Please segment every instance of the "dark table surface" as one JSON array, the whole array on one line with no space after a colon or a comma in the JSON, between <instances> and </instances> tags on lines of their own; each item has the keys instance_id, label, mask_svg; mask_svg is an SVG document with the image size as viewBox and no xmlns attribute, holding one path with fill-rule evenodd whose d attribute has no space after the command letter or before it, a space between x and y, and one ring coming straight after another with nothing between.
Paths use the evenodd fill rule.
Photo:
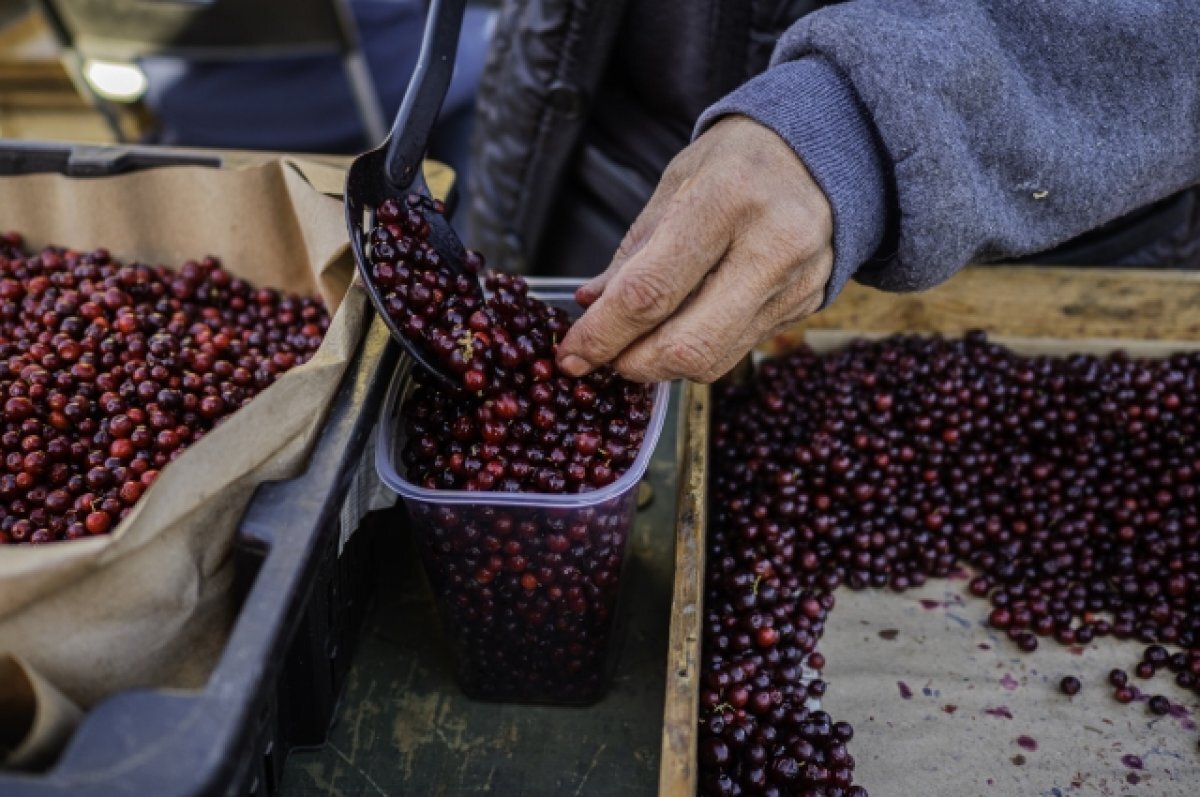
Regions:
<instances>
[{"instance_id":1,"label":"dark table surface","mask_svg":"<svg viewBox=\"0 0 1200 797\"><path fill-rule=\"evenodd\" d=\"M320 750L292 753L285 768L280 794L284 797L379 795L653 795L658 781L667 642L672 584L678 394L675 390L665 428L647 473L653 499L639 514L631 541L624 593L628 624L614 681L608 695L595 706L580 709L474 702L457 689L429 590L407 530L397 528L381 558L380 588L357 651L329 740Z\"/></svg>"}]
</instances>

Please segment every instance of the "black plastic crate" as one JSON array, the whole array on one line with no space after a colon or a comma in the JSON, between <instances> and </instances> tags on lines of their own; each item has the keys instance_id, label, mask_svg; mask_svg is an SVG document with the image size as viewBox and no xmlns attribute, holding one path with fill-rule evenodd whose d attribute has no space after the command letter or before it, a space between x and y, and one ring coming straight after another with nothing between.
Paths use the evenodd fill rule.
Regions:
<instances>
[{"instance_id":1,"label":"black plastic crate","mask_svg":"<svg viewBox=\"0 0 1200 797\"><path fill-rule=\"evenodd\" d=\"M6 797L53 795L165 797L274 794L289 750L324 742L376 582L381 513L366 516L356 528L343 528L343 508L359 468L399 354L382 321L373 316L335 397L304 472L293 479L260 485L240 522L235 549L236 588L244 595L228 642L204 689L193 692L136 690L113 695L88 713L53 768L40 774L0 772L0 793ZM78 176L98 176L163 165L187 164L220 166L220 158L155 148L88 148L0 141L0 175L53 171Z\"/></svg>"}]
</instances>

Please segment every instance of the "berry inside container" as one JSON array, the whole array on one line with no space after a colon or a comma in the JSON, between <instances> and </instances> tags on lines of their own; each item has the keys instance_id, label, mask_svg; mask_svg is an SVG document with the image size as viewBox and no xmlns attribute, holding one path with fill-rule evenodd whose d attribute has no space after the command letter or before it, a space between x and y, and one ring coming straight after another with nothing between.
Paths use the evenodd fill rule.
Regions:
<instances>
[{"instance_id":1,"label":"berry inside container","mask_svg":"<svg viewBox=\"0 0 1200 797\"><path fill-rule=\"evenodd\" d=\"M620 477L596 489L574 493L488 492L427 488L409 481L402 454L408 441L403 406L417 387L412 362L405 360L392 380L377 440L376 463L380 480L404 500L447 638L455 654L459 684L467 695L476 699L569 705L589 705L604 696L616 661L619 601L628 541L636 512L637 489L660 435L667 410L669 384L654 385L652 413L635 460ZM575 315L580 311L572 299L578 280L529 279L530 295Z\"/></svg>"}]
</instances>

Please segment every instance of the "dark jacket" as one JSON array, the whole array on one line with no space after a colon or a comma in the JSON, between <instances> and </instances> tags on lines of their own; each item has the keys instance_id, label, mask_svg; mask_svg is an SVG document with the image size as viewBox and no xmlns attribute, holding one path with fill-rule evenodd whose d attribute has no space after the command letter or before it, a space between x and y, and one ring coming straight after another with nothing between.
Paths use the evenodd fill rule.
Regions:
<instances>
[{"instance_id":1,"label":"dark jacket","mask_svg":"<svg viewBox=\"0 0 1200 797\"><path fill-rule=\"evenodd\" d=\"M1186 0L1109 6L1078 0L1025 3L973 0L855 0L809 14L818 3L796 0L625 0L510 0L505 7L481 88L471 195L472 242L502 265L517 269L586 274L600 270L651 192L666 163L694 135L724 113L746 113L781 134L809 167L833 204L836 264L829 299L851 275L888 290L919 289L936 283L967 262L1032 257L1043 262L1199 266L1200 214L1193 187L1200 178L1200 5Z\"/></svg>"}]
</instances>

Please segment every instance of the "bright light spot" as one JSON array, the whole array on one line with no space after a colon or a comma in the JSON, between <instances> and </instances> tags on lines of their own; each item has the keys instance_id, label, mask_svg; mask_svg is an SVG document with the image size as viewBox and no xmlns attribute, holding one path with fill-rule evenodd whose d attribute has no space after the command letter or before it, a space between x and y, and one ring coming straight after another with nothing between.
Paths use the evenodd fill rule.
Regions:
<instances>
[{"instance_id":1,"label":"bright light spot","mask_svg":"<svg viewBox=\"0 0 1200 797\"><path fill-rule=\"evenodd\" d=\"M84 77L100 97L117 102L131 102L140 98L147 89L147 78L140 68L135 65L89 60L84 64Z\"/></svg>"}]
</instances>

